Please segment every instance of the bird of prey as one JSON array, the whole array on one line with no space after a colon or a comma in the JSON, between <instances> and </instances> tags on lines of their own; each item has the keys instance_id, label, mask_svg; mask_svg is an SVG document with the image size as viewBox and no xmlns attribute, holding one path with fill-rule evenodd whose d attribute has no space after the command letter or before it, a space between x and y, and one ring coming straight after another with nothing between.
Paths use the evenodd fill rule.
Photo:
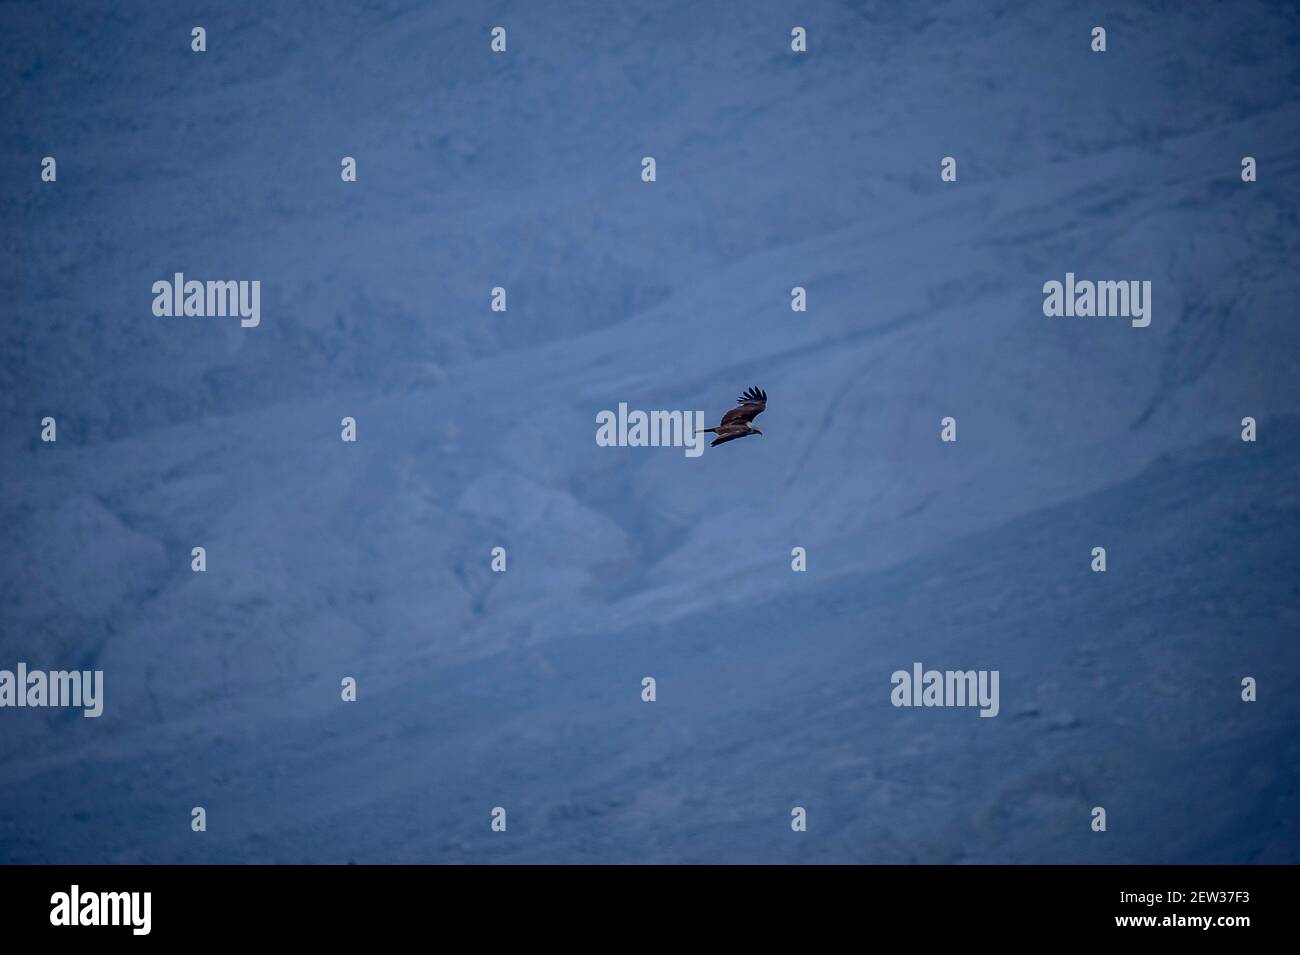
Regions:
<instances>
[{"instance_id":1,"label":"bird of prey","mask_svg":"<svg viewBox=\"0 0 1300 955\"><path fill-rule=\"evenodd\" d=\"M724 414L718 427L706 429L699 433L714 433L718 436L711 443L712 447L725 442L755 434L762 435L763 431L753 426L752 421L765 410L767 398L765 391L756 387L751 387L737 399L738 405Z\"/></svg>"}]
</instances>

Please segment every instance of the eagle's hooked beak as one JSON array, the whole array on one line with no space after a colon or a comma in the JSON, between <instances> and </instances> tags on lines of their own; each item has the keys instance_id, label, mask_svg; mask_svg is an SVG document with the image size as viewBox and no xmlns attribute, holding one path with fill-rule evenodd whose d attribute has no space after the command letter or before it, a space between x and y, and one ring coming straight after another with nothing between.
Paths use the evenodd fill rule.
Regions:
<instances>
[{"instance_id":1,"label":"eagle's hooked beak","mask_svg":"<svg viewBox=\"0 0 1300 955\"><path fill-rule=\"evenodd\" d=\"M760 429L754 427L754 431L760 435L760 436L764 434L763 433Z\"/></svg>"}]
</instances>

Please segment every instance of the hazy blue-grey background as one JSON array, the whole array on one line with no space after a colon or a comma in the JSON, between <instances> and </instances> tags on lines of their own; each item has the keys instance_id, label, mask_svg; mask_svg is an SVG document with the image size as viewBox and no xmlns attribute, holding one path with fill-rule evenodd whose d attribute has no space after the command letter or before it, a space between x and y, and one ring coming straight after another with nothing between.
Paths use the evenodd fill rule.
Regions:
<instances>
[{"instance_id":1,"label":"hazy blue-grey background","mask_svg":"<svg viewBox=\"0 0 1300 955\"><path fill-rule=\"evenodd\" d=\"M0 710L0 859L13 862L524 861L1300 862L1300 276L1300 13L1293 3L393 3L8 3L0 7L3 94L0 667L104 669L106 711ZM597 448L594 414L618 404L721 412L749 384L769 392L764 435L686 459L679 450ZM1001 715L891 707L889 674L912 665L1001 670ZM194 279L261 279L262 324L152 316L150 285L179 271ZM1043 317L1041 286L1065 275L1153 282L1153 323ZM58 418L57 445L38 442L42 416ZM493 25L508 27L509 53L489 52ZM808 28L809 54L789 51L792 26ZM509 572L490 574L489 551L508 547ZM339 702L341 677L359 679L359 702ZM958 443L938 441L942 416L958 418ZM488 311L494 285L508 287L509 312ZM39 182L42 156L58 158L58 183ZM343 415L358 418L358 443L338 440ZM939 182L944 155L958 157L959 182ZM1108 28L1109 52L1089 51L1092 26ZM788 308L793 285L809 289L806 315ZM358 158L359 182L340 182L342 156ZM1240 182L1242 156L1258 158L1259 182ZM190 573L192 546L207 547L208 573ZM1259 703L1239 701L1244 675L1259 680ZM641 156L657 157L659 182L640 181ZM1088 570L1096 545L1109 548L1109 573ZM1259 419L1258 443L1238 439L1244 415ZM793 805L808 808L808 833L789 830ZM208 53L189 52L194 25L208 29ZM639 701L644 675L658 678L658 703ZM807 574L789 570L794 545L809 549ZM509 809L508 833L488 831L496 805ZM194 805L207 807L209 832L189 831ZM1109 832L1089 831L1094 805L1108 809Z\"/></svg>"}]
</instances>

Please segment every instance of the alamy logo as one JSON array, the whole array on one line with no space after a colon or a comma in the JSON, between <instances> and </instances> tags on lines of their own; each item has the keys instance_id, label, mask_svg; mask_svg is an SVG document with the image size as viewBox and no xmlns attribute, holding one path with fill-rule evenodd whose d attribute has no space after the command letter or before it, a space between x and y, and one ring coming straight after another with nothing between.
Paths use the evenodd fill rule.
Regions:
<instances>
[{"instance_id":1,"label":"alamy logo","mask_svg":"<svg viewBox=\"0 0 1300 955\"><path fill-rule=\"evenodd\" d=\"M915 661L912 671L897 670L891 675L891 702L896 707L931 706L977 706L981 708L980 717L996 717L1000 709L999 698L999 670L940 671L934 670L923 671L923 664Z\"/></svg>"},{"instance_id":2,"label":"alamy logo","mask_svg":"<svg viewBox=\"0 0 1300 955\"><path fill-rule=\"evenodd\" d=\"M151 892L81 892L78 885L73 884L68 892L56 892L51 897L50 924L56 926L130 926L134 935L143 936L151 932Z\"/></svg>"},{"instance_id":3,"label":"alamy logo","mask_svg":"<svg viewBox=\"0 0 1300 955\"><path fill-rule=\"evenodd\" d=\"M704 411L629 411L626 402L619 402L618 411L602 410L596 416L597 429L595 439L599 447L684 447L686 457L698 457L703 453L704 443L703 429Z\"/></svg>"},{"instance_id":4,"label":"alamy logo","mask_svg":"<svg viewBox=\"0 0 1300 955\"><path fill-rule=\"evenodd\" d=\"M100 717L103 707L103 671L28 671L26 663L19 662L15 671L0 670L0 707L84 707L83 716L89 718Z\"/></svg>"},{"instance_id":5,"label":"alamy logo","mask_svg":"<svg viewBox=\"0 0 1300 955\"><path fill-rule=\"evenodd\" d=\"M199 317L240 317L242 327L257 327L260 323L260 280L218 281L185 280L183 273L175 273L172 281L162 280L153 283L152 290L155 296L152 307L154 315L160 317L186 316Z\"/></svg>"},{"instance_id":6,"label":"alamy logo","mask_svg":"<svg viewBox=\"0 0 1300 955\"><path fill-rule=\"evenodd\" d=\"M1130 317L1132 327L1147 327L1151 320L1152 284L1150 280L1106 281L1075 280L1074 272L1067 272L1065 284L1051 279L1043 285L1044 300L1042 313L1049 317Z\"/></svg>"}]
</instances>

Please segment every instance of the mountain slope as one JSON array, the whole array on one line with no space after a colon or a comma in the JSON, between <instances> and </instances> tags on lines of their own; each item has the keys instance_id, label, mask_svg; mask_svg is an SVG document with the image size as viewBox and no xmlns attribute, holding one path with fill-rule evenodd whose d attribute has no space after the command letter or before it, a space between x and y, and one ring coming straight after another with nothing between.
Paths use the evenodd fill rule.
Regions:
<instances>
[{"instance_id":1,"label":"mountain slope","mask_svg":"<svg viewBox=\"0 0 1300 955\"><path fill-rule=\"evenodd\" d=\"M1288 636L1300 622L1300 491L1291 479L1300 463L1300 422L1291 419L1266 446L1226 441L1164 459L1131 482L1039 512L880 574L792 573L775 560L768 579L798 578L795 586L750 606L698 612L671 624L634 623L598 636L566 638L459 666L416 668L393 684L360 677L360 701L309 714L287 696L268 698L258 722L199 723L169 742L138 726L107 752L66 763L11 761L4 772L11 799L0 816L10 861L427 861L1300 862L1296 824L1300 651ZM896 709L890 705L890 674L917 661L936 669L999 669L1001 714L984 720L972 709ZM189 833L185 813L192 803L208 808L209 832ZM488 811L499 804L510 813L507 834L488 832ZM788 812L796 804L809 810L809 832L791 833ZM1108 573L1089 571L1090 548L1108 546ZM1099 804L1108 811L1108 832L1090 832L1090 809ZM650 674L659 683L656 703L640 702L640 680ZM1241 702L1239 679L1258 679L1259 703Z\"/></svg>"}]
</instances>

